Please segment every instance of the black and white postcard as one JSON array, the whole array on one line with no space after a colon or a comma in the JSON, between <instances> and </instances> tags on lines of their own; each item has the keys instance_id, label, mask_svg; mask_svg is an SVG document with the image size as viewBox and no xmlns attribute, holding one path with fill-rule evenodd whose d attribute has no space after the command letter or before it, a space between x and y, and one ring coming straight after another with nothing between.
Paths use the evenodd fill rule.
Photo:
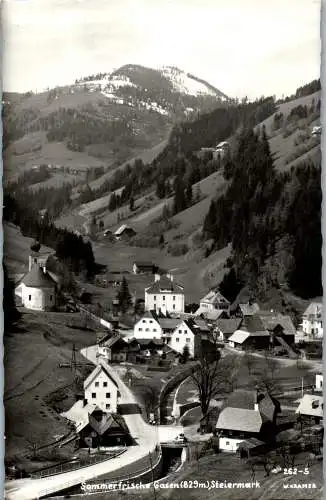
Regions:
<instances>
[{"instance_id":1,"label":"black and white postcard","mask_svg":"<svg viewBox=\"0 0 326 500\"><path fill-rule=\"evenodd\" d=\"M315 500L323 498L323 345L321 109L321 1L310 0L2 0L3 237L4 403L5 420L4 497L9 500L29 500L49 498L132 500Z\"/></svg>"}]
</instances>

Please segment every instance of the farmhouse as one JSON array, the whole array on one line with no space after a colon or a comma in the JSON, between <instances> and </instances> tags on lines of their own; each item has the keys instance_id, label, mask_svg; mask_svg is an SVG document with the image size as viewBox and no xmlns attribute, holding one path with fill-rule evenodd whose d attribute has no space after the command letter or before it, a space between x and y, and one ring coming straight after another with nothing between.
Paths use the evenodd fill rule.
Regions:
<instances>
[{"instance_id":1,"label":"farmhouse","mask_svg":"<svg viewBox=\"0 0 326 500\"><path fill-rule=\"evenodd\" d=\"M171 337L166 337L166 341L171 348L175 351L181 354L183 353L185 346L187 346L189 350L190 357L194 358L200 354L202 346L202 341L208 340L210 331L207 325L203 322L199 325L196 320L191 319L187 319L180 322L172 333Z\"/></svg>"},{"instance_id":2,"label":"farmhouse","mask_svg":"<svg viewBox=\"0 0 326 500\"><path fill-rule=\"evenodd\" d=\"M217 290L211 290L205 297L200 300L200 304L199 308L196 312L196 317L206 312L211 311L224 311L227 313L229 312L230 304L228 300Z\"/></svg>"},{"instance_id":3,"label":"farmhouse","mask_svg":"<svg viewBox=\"0 0 326 500\"><path fill-rule=\"evenodd\" d=\"M154 274L156 273L158 269L156 265L151 262L142 262L138 261L133 263L133 273L136 274Z\"/></svg>"},{"instance_id":4,"label":"farmhouse","mask_svg":"<svg viewBox=\"0 0 326 500\"><path fill-rule=\"evenodd\" d=\"M296 411L299 421L304 422L310 424L319 424L323 419L323 396L308 394L304 394Z\"/></svg>"},{"instance_id":5,"label":"farmhouse","mask_svg":"<svg viewBox=\"0 0 326 500\"><path fill-rule=\"evenodd\" d=\"M165 314L169 312L173 312L184 313L184 289L182 285L174 283L172 275L170 278L166 277L160 277L159 275L155 275L155 282L149 287L145 289L145 311L154 310L158 313L161 312Z\"/></svg>"},{"instance_id":6,"label":"farmhouse","mask_svg":"<svg viewBox=\"0 0 326 500\"><path fill-rule=\"evenodd\" d=\"M135 323L134 328L134 337L137 339L153 339L162 338L162 329L159 318L155 311L147 311L139 321Z\"/></svg>"},{"instance_id":7,"label":"farmhouse","mask_svg":"<svg viewBox=\"0 0 326 500\"><path fill-rule=\"evenodd\" d=\"M133 228L130 227L124 224L125 225L120 226L114 233L114 237L118 240L123 239L127 239L132 237L136 235L136 233Z\"/></svg>"},{"instance_id":8,"label":"farmhouse","mask_svg":"<svg viewBox=\"0 0 326 500\"><path fill-rule=\"evenodd\" d=\"M216 326L214 331L217 336L218 339L224 342L227 342L233 333L238 329L240 325L242 320L240 318L222 319L218 318L216 322Z\"/></svg>"},{"instance_id":9,"label":"farmhouse","mask_svg":"<svg viewBox=\"0 0 326 500\"><path fill-rule=\"evenodd\" d=\"M302 318L302 326L301 324L303 335L309 338L314 339L323 338L323 306L322 302L312 302L305 311Z\"/></svg>"},{"instance_id":10,"label":"farmhouse","mask_svg":"<svg viewBox=\"0 0 326 500\"><path fill-rule=\"evenodd\" d=\"M56 304L56 293L57 285L54 279L47 271L45 267L41 268L38 264L34 264L28 273L23 278L19 285L16 287L15 292L16 296L20 297L23 306L29 309L40 311L45 311L54 309Z\"/></svg>"},{"instance_id":11,"label":"farmhouse","mask_svg":"<svg viewBox=\"0 0 326 500\"><path fill-rule=\"evenodd\" d=\"M124 420L120 415L104 412L97 406L87 414L87 419L82 422L78 427L79 442L79 446L82 447L94 448L116 446L127 446L131 444L132 440L127 426Z\"/></svg>"},{"instance_id":12,"label":"farmhouse","mask_svg":"<svg viewBox=\"0 0 326 500\"><path fill-rule=\"evenodd\" d=\"M233 452L237 451L241 443L249 439L255 438L260 444L265 441L272 439L276 432L276 416L281 411L279 403L267 393L263 394L256 391L240 390L235 390L229 397L224 407L219 415L216 428L219 438L219 446L221 450Z\"/></svg>"},{"instance_id":13,"label":"farmhouse","mask_svg":"<svg viewBox=\"0 0 326 500\"><path fill-rule=\"evenodd\" d=\"M110 333L99 341L98 346L98 352L100 356L104 356L109 362L123 362L127 361L128 349L128 343L122 338L120 334L113 335Z\"/></svg>"},{"instance_id":14,"label":"farmhouse","mask_svg":"<svg viewBox=\"0 0 326 500\"><path fill-rule=\"evenodd\" d=\"M109 412L116 413L119 395L118 386L117 384L110 374L108 367L104 361L101 359L96 367L84 382L84 390L85 404L92 403L96 404L99 408L105 412Z\"/></svg>"},{"instance_id":15,"label":"farmhouse","mask_svg":"<svg viewBox=\"0 0 326 500\"><path fill-rule=\"evenodd\" d=\"M232 316L243 318L247 316L251 316L257 314L260 309L259 305L252 300L250 300L246 303L236 303L238 302L233 303L231 307L230 306L230 311L232 314Z\"/></svg>"}]
</instances>

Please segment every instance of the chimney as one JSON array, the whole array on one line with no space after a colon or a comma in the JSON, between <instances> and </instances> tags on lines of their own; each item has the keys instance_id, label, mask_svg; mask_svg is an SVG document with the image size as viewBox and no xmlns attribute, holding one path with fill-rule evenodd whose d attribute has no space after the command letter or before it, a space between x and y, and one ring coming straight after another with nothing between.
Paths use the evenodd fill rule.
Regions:
<instances>
[{"instance_id":1,"label":"chimney","mask_svg":"<svg viewBox=\"0 0 326 500\"><path fill-rule=\"evenodd\" d=\"M160 279L160 274L156 273L155 272L154 278L155 282L159 281Z\"/></svg>"}]
</instances>

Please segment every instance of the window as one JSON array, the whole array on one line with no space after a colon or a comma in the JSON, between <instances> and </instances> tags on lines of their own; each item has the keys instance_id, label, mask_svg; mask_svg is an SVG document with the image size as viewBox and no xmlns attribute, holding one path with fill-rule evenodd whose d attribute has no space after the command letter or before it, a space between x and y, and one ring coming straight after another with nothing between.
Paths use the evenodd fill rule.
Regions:
<instances>
[{"instance_id":1,"label":"window","mask_svg":"<svg viewBox=\"0 0 326 500\"><path fill-rule=\"evenodd\" d=\"M142 328L138 328L138 330L140 333L143 329Z\"/></svg>"},{"instance_id":2,"label":"window","mask_svg":"<svg viewBox=\"0 0 326 500\"><path fill-rule=\"evenodd\" d=\"M156 295L154 295L154 301L156 301Z\"/></svg>"},{"instance_id":3,"label":"window","mask_svg":"<svg viewBox=\"0 0 326 500\"><path fill-rule=\"evenodd\" d=\"M149 323L153 323L153 320L149 320Z\"/></svg>"},{"instance_id":4,"label":"window","mask_svg":"<svg viewBox=\"0 0 326 500\"><path fill-rule=\"evenodd\" d=\"M173 296L173 300L175 300L175 298L177 297Z\"/></svg>"},{"instance_id":5,"label":"window","mask_svg":"<svg viewBox=\"0 0 326 500\"><path fill-rule=\"evenodd\" d=\"M180 340L177 336L176 341L176 342L180 342L178 341Z\"/></svg>"},{"instance_id":6,"label":"window","mask_svg":"<svg viewBox=\"0 0 326 500\"><path fill-rule=\"evenodd\" d=\"M184 330L184 334L187 334L187 330Z\"/></svg>"},{"instance_id":7,"label":"window","mask_svg":"<svg viewBox=\"0 0 326 500\"><path fill-rule=\"evenodd\" d=\"M189 343L190 343L190 338L186 338L186 342Z\"/></svg>"},{"instance_id":8,"label":"window","mask_svg":"<svg viewBox=\"0 0 326 500\"><path fill-rule=\"evenodd\" d=\"M34 263L37 263L37 258L34 258Z\"/></svg>"},{"instance_id":9,"label":"window","mask_svg":"<svg viewBox=\"0 0 326 500\"><path fill-rule=\"evenodd\" d=\"M226 442L227 447L230 443L229 441L226 441Z\"/></svg>"},{"instance_id":10,"label":"window","mask_svg":"<svg viewBox=\"0 0 326 500\"><path fill-rule=\"evenodd\" d=\"M110 405L108 402L106 405L106 409L110 409Z\"/></svg>"},{"instance_id":11,"label":"window","mask_svg":"<svg viewBox=\"0 0 326 500\"><path fill-rule=\"evenodd\" d=\"M106 393L106 398L109 399L110 397L110 393L108 393L110 392Z\"/></svg>"},{"instance_id":12,"label":"window","mask_svg":"<svg viewBox=\"0 0 326 500\"><path fill-rule=\"evenodd\" d=\"M29 295L29 301L31 301L31 295Z\"/></svg>"},{"instance_id":13,"label":"window","mask_svg":"<svg viewBox=\"0 0 326 500\"><path fill-rule=\"evenodd\" d=\"M107 382L103 382L103 387L107 387Z\"/></svg>"},{"instance_id":14,"label":"window","mask_svg":"<svg viewBox=\"0 0 326 500\"><path fill-rule=\"evenodd\" d=\"M179 328L178 333L182 333L182 330L180 329Z\"/></svg>"},{"instance_id":15,"label":"window","mask_svg":"<svg viewBox=\"0 0 326 500\"><path fill-rule=\"evenodd\" d=\"M99 387L99 382L95 382L95 387Z\"/></svg>"},{"instance_id":16,"label":"window","mask_svg":"<svg viewBox=\"0 0 326 500\"><path fill-rule=\"evenodd\" d=\"M173 304L173 308L175 311L175 304Z\"/></svg>"},{"instance_id":17,"label":"window","mask_svg":"<svg viewBox=\"0 0 326 500\"><path fill-rule=\"evenodd\" d=\"M52 301L53 297L54 296L50 295L50 301Z\"/></svg>"},{"instance_id":18,"label":"window","mask_svg":"<svg viewBox=\"0 0 326 500\"><path fill-rule=\"evenodd\" d=\"M163 296L163 301L165 301L165 296Z\"/></svg>"},{"instance_id":19,"label":"window","mask_svg":"<svg viewBox=\"0 0 326 500\"><path fill-rule=\"evenodd\" d=\"M144 319L143 318L142 323L146 323L146 320Z\"/></svg>"},{"instance_id":20,"label":"window","mask_svg":"<svg viewBox=\"0 0 326 500\"><path fill-rule=\"evenodd\" d=\"M153 332L156 332L158 330L155 328L154 327Z\"/></svg>"},{"instance_id":21,"label":"window","mask_svg":"<svg viewBox=\"0 0 326 500\"><path fill-rule=\"evenodd\" d=\"M149 332L150 330L151 329L147 328L146 327L145 332Z\"/></svg>"},{"instance_id":22,"label":"window","mask_svg":"<svg viewBox=\"0 0 326 500\"><path fill-rule=\"evenodd\" d=\"M92 398L95 399L96 397L96 393L92 393Z\"/></svg>"}]
</instances>

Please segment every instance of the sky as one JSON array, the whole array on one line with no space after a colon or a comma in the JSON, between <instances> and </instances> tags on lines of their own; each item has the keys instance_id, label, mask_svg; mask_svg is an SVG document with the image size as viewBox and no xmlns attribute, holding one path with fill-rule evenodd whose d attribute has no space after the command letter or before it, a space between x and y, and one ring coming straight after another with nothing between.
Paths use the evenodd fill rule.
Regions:
<instances>
[{"instance_id":1,"label":"sky","mask_svg":"<svg viewBox=\"0 0 326 500\"><path fill-rule=\"evenodd\" d=\"M40 91L48 87L72 83L77 78L99 72L109 72L125 64L139 64L155 68L165 65L174 65L207 81L231 97L259 97L263 95L288 95L293 93L297 87L319 77L320 71L320 0L2 0L3 20L3 90L8 91Z\"/></svg>"}]
</instances>

